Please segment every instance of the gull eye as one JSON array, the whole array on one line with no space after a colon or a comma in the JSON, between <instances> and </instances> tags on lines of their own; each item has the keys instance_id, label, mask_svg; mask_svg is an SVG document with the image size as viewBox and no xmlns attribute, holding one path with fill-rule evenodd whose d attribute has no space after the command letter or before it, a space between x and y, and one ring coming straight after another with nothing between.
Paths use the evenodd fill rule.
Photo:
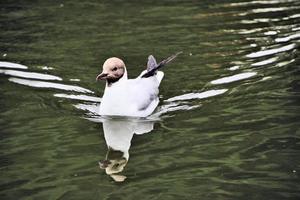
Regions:
<instances>
[{"instance_id":1,"label":"gull eye","mask_svg":"<svg viewBox=\"0 0 300 200\"><path fill-rule=\"evenodd\" d=\"M117 71L117 67L115 67L111 70L113 71Z\"/></svg>"}]
</instances>

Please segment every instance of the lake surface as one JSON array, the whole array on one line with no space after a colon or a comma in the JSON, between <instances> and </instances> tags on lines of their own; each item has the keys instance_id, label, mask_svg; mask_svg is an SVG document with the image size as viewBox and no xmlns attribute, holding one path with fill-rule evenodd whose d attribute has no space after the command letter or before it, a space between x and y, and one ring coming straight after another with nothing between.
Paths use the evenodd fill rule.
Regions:
<instances>
[{"instance_id":1,"label":"lake surface","mask_svg":"<svg viewBox=\"0 0 300 200\"><path fill-rule=\"evenodd\" d=\"M300 199L300 193L300 113L300 58L299 54L300 34L300 0L276 0L152 1L37 1L18 1L1 0L0 5L0 131L1 199L205 199L279 199ZM164 69L165 76L160 89L161 102L155 114L146 119L114 118L102 118L96 114L105 84L94 80L106 58L116 56L124 59L130 77L134 78L145 68L148 55L153 54L159 61L180 50L184 52ZM109 170L108 164L119 162Z\"/></svg>"}]
</instances>

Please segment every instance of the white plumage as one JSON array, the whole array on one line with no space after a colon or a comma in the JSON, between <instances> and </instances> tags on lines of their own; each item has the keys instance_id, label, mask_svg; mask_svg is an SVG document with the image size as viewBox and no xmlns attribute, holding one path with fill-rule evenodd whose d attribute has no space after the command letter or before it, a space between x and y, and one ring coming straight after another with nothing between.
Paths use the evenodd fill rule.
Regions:
<instances>
[{"instance_id":1,"label":"white plumage","mask_svg":"<svg viewBox=\"0 0 300 200\"><path fill-rule=\"evenodd\" d=\"M96 80L106 80L106 85L103 97L100 106L99 115L122 116L143 117L147 117L154 111L157 106L159 102L159 86L164 75L164 73L157 70L175 58L179 53L178 53L170 57L157 64L155 58L151 55L148 57L147 70L143 71L137 78L133 79L128 79L127 75L127 71L124 62L120 59L115 57L107 59L103 65L103 69L102 73L97 76Z\"/></svg>"},{"instance_id":2,"label":"white plumage","mask_svg":"<svg viewBox=\"0 0 300 200\"><path fill-rule=\"evenodd\" d=\"M106 86L102 100L100 106L100 115L126 116L141 117L145 117L150 115L154 111L157 106L159 102L158 93L159 95L159 86L164 74L163 72L159 71L157 74L148 78L140 78L144 72L138 77L135 79L127 79L127 75L125 73L122 78L111 86Z\"/></svg>"}]
</instances>

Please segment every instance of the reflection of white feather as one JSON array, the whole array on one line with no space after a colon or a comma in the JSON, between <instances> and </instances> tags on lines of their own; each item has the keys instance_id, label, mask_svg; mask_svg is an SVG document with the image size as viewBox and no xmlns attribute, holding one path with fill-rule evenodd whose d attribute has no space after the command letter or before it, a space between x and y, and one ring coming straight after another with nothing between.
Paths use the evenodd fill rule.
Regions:
<instances>
[{"instance_id":1,"label":"reflection of white feather","mask_svg":"<svg viewBox=\"0 0 300 200\"><path fill-rule=\"evenodd\" d=\"M128 161L129 157L129 150L131 145L131 141L134 134L143 134L149 132L153 129L154 121L149 121L138 119L122 118L101 118L100 120L103 124L104 137L108 147L107 155L105 160L99 162L100 168L105 169L106 173L112 177L115 181L120 182L124 181L126 177L122 175L117 174L123 171Z\"/></svg>"},{"instance_id":2,"label":"reflection of white feather","mask_svg":"<svg viewBox=\"0 0 300 200\"><path fill-rule=\"evenodd\" d=\"M135 120L137 121L126 120L110 119L107 119L103 120L103 126L104 136L108 147L113 148L111 149L121 151L124 153L124 157L128 160L129 156L129 149L131 144L131 140L134 134L142 134L147 133L153 130L153 126L154 122L149 121Z\"/></svg>"}]
</instances>

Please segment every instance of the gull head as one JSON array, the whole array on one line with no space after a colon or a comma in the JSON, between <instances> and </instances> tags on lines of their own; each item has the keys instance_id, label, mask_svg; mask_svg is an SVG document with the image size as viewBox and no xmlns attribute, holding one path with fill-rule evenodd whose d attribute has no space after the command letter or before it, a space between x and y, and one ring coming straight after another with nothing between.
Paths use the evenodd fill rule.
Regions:
<instances>
[{"instance_id":1,"label":"gull head","mask_svg":"<svg viewBox=\"0 0 300 200\"><path fill-rule=\"evenodd\" d=\"M126 68L124 63L121 59L114 57L110 58L109 58L104 62L103 66L103 70L96 78L96 80L106 80L109 85L115 82L116 82L123 77L126 72Z\"/></svg>"}]
</instances>

